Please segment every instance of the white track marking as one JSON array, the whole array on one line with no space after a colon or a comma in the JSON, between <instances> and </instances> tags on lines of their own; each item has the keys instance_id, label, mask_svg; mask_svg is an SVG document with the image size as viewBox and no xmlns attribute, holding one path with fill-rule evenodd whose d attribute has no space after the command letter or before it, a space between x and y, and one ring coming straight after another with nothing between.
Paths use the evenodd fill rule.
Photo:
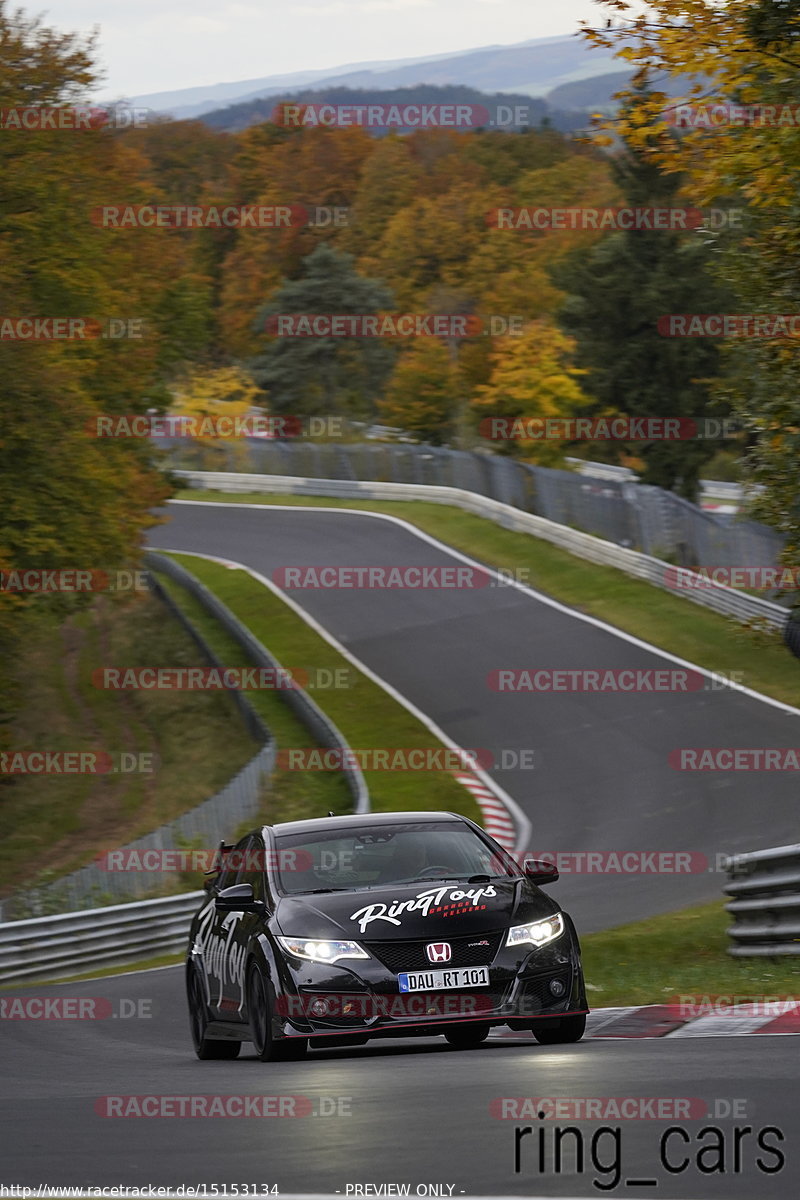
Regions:
<instances>
[{"instance_id":1,"label":"white track marking","mask_svg":"<svg viewBox=\"0 0 800 1200\"><path fill-rule=\"evenodd\" d=\"M709 679L724 682L725 687L782 711L788 715L800 716L800 708L785 703L730 680L721 681L718 674L651 644L590 615L579 612L520 582L502 575L496 570L454 549L399 517L368 510L322 506L284 505L175 499L168 504L194 505L224 508L247 508L264 511L280 511L312 514L321 512L352 515L391 522L443 552L500 580L503 586L513 587L541 603L574 619L588 624L671 662L700 673Z\"/></svg>"}]
</instances>

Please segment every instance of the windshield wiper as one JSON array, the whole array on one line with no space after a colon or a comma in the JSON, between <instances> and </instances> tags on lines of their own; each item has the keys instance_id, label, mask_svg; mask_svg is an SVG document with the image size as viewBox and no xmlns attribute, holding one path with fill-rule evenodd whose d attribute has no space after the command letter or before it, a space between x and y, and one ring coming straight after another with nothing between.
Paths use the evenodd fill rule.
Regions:
<instances>
[{"instance_id":1,"label":"windshield wiper","mask_svg":"<svg viewBox=\"0 0 800 1200\"><path fill-rule=\"evenodd\" d=\"M368 885L369 888L380 887L392 887L400 884L413 883L417 883L421 885L430 883L450 881L476 883L490 882L492 877L484 874L479 874L468 877L463 875L455 876L430 876L426 878L412 877L404 879L393 880L382 883Z\"/></svg>"},{"instance_id":2,"label":"windshield wiper","mask_svg":"<svg viewBox=\"0 0 800 1200\"><path fill-rule=\"evenodd\" d=\"M325 888L312 889L308 891L294 893L292 894L299 895L318 894L338 892L346 892L354 890L352 887L323 887Z\"/></svg>"}]
</instances>

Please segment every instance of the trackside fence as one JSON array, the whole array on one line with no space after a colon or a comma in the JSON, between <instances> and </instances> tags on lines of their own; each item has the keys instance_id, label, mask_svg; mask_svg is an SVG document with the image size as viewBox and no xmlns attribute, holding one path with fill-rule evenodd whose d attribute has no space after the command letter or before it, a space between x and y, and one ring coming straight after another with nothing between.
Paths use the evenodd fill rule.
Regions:
<instances>
[{"instance_id":1,"label":"trackside fence","mask_svg":"<svg viewBox=\"0 0 800 1200\"><path fill-rule=\"evenodd\" d=\"M729 882L723 891L732 898L726 905L726 910L735 920L727 932L733 943L727 952L734 957L780 957L800 954L800 845L796 844L732 856L727 863Z\"/></svg>"},{"instance_id":2,"label":"trackside fence","mask_svg":"<svg viewBox=\"0 0 800 1200\"><path fill-rule=\"evenodd\" d=\"M619 468L607 470L603 478L593 478L585 471L543 467L501 454L425 444L357 443L244 439L212 446L195 444L179 438L157 438L153 442L166 451L170 467L203 472L235 472L342 482L379 482L450 488L470 492L636 551L683 566L776 566L785 540L776 530L746 518L712 513L671 492L619 474ZM736 492L740 499L748 500L751 493Z\"/></svg>"}]
</instances>

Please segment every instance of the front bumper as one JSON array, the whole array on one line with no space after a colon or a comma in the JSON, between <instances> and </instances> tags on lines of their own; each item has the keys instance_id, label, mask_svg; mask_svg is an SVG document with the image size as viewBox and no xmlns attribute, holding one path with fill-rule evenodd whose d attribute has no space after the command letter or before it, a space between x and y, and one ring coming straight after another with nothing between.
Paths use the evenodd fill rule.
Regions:
<instances>
[{"instance_id":1,"label":"front bumper","mask_svg":"<svg viewBox=\"0 0 800 1200\"><path fill-rule=\"evenodd\" d=\"M288 960L281 994L276 997L280 1033L284 1036L308 1036L317 1037L351 1035L385 1036L404 1033L441 1032L444 1025L478 1023L529 1029L539 1020L588 1011L577 941L568 929L559 939L541 949L500 947L489 967L489 986L440 991L400 993L397 976L375 958L327 965Z\"/></svg>"}]
</instances>

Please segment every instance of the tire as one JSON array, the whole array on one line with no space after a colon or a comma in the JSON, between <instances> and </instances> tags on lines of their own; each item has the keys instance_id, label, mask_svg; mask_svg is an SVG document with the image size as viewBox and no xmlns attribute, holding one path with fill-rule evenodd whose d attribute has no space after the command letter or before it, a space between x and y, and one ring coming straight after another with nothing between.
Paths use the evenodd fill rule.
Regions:
<instances>
[{"instance_id":1,"label":"tire","mask_svg":"<svg viewBox=\"0 0 800 1200\"><path fill-rule=\"evenodd\" d=\"M210 1039L205 1035L208 1024L208 1013L200 977L196 969L191 969L187 985L187 994L189 1010L190 1026L195 1053L200 1060L231 1060L238 1057L241 1047L241 1042L237 1040Z\"/></svg>"},{"instance_id":2,"label":"tire","mask_svg":"<svg viewBox=\"0 0 800 1200\"><path fill-rule=\"evenodd\" d=\"M261 1062L290 1061L298 1061L305 1057L308 1047L308 1039L301 1037L275 1039L272 1029L272 1001L274 990L258 965L252 965L248 975L247 997L248 1001L247 1008L251 1034L256 1056Z\"/></svg>"},{"instance_id":3,"label":"tire","mask_svg":"<svg viewBox=\"0 0 800 1200\"><path fill-rule=\"evenodd\" d=\"M540 1044L549 1045L572 1043L578 1042L584 1035L586 1024L586 1014L575 1014L552 1022L548 1022L546 1026L539 1027L535 1024L531 1027L535 1038Z\"/></svg>"},{"instance_id":4,"label":"tire","mask_svg":"<svg viewBox=\"0 0 800 1200\"><path fill-rule=\"evenodd\" d=\"M453 1048L465 1050L476 1048L487 1039L491 1027L487 1024L456 1026L446 1031L443 1036Z\"/></svg>"}]
</instances>

